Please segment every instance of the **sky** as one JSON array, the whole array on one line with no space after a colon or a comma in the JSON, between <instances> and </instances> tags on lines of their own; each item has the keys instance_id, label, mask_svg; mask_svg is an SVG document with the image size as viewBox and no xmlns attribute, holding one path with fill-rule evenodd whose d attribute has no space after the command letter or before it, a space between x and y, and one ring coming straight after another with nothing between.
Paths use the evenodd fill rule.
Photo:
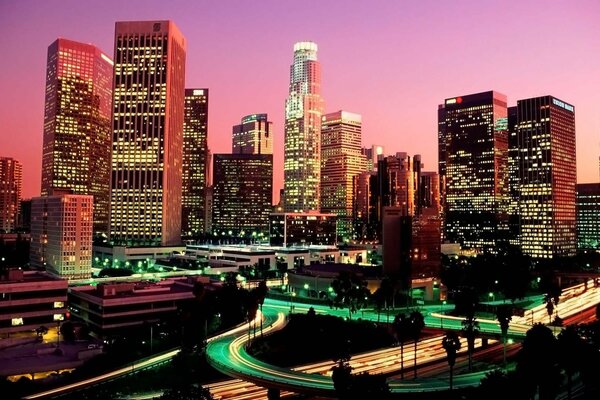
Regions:
<instances>
[{"instance_id":1,"label":"sky","mask_svg":"<svg viewBox=\"0 0 600 400\"><path fill-rule=\"evenodd\" d=\"M59 37L96 45L112 57L114 46L114 25L116 21L173 19L187 39L186 88L210 88L208 134L209 147L214 154L231 152L231 129L244 115L267 112L274 125L275 161L274 202L283 183L283 134L284 108L295 41L315 41L319 46L318 57L322 65L322 92L327 112L344 110L361 114L363 122L362 146L383 145L387 155L402 151L411 155L421 154L426 170L437 170L437 106L446 98L491 90L507 94L509 105L516 105L517 100L550 94L576 106L577 174L579 183L599 181L600 123L600 2L596 0L562 1L503 1L481 0L428 1L338 0L173 1L0 0L0 156L17 158L23 165L23 198L40 194L44 96L47 47Z\"/></svg>"}]
</instances>

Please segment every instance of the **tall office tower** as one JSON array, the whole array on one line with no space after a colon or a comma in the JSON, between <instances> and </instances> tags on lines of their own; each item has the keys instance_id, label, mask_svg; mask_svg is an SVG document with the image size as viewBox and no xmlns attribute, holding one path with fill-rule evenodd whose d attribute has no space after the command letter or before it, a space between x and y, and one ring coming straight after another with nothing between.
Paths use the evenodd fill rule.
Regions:
<instances>
[{"instance_id":1,"label":"tall office tower","mask_svg":"<svg viewBox=\"0 0 600 400\"><path fill-rule=\"evenodd\" d=\"M361 115L340 110L336 112L327 114L322 117L321 140L321 181L320 185L321 199L321 212L337 214L337 232L339 240L347 241L353 238L354 200L357 194L354 178L366 170L366 158L361 151Z\"/></svg>"},{"instance_id":2,"label":"tall office tower","mask_svg":"<svg viewBox=\"0 0 600 400\"><path fill-rule=\"evenodd\" d=\"M596 250L600 249L600 183L587 183L583 184L577 184L576 211L577 248L587 250Z\"/></svg>"},{"instance_id":3,"label":"tall office tower","mask_svg":"<svg viewBox=\"0 0 600 400\"><path fill-rule=\"evenodd\" d=\"M41 196L47 196L53 188L70 190L75 194L92 195L94 199L94 231L99 234L108 232L111 142L112 116L113 61L95 46L60 38L48 47L46 81L43 146Z\"/></svg>"},{"instance_id":4,"label":"tall office tower","mask_svg":"<svg viewBox=\"0 0 600 400\"><path fill-rule=\"evenodd\" d=\"M446 195L445 191L446 187L446 175L447 153L447 148L448 142L446 132L446 117L444 104L438 105L438 166L439 182L441 214L443 215L445 208L445 201ZM443 229L442 234L443 236Z\"/></svg>"},{"instance_id":5,"label":"tall office tower","mask_svg":"<svg viewBox=\"0 0 600 400\"><path fill-rule=\"evenodd\" d=\"M32 198L30 263L34 266L45 268L48 272L61 277L74 279L91 277L92 243L93 213L93 197L88 195L78 195L65 193L57 190L44 197Z\"/></svg>"},{"instance_id":6,"label":"tall office tower","mask_svg":"<svg viewBox=\"0 0 600 400\"><path fill-rule=\"evenodd\" d=\"M399 152L394 156L388 156L384 160L379 162L378 170L379 182L379 194L381 197L380 206L398 207L402 209L405 215L414 216L416 211L416 189L418 185L420 170L420 155L410 156L404 152Z\"/></svg>"},{"instance_id":7,"label":"tall office tower","mask_svg":"<svg viewBox=\"0 0 600 400\"><path fill-rule=\"evenodd\" d=\"M0 157L0 230L6 232L12 232L18 225L18 220L20 212L22 185L22 167L19 161L11 158L4 157Z\"/></svg>"},{"instance_id":8,"label":"tall office tower","mask_svg":"<svg viewBox=\"0 0 600 400\"><path fill-rule=\"evenodd\" d=\"M207 134L209 89L185 89L185 96L183 138L182 196L182 215L181 230L183 236L196 236L205 231L206 185L207 187L208 157Z\"/></svg>"},{"instance_id":9,"label":"tall office tower","mask_svg":"<svg viewBox=\"0 0 600 400\"><path fill-rule=\"evenodd\" d=\"M440 208L439 178L438 172L424 171L420 175L419 183L418 204L420 205L420 209L429 208L433 208L439 212Z\"/></svg>"},{"instance_id":10,"label":"tall office tower","mask_svg":"<svg viewBox=\"0 0 600 400\"><path fill-rule=\"evenodd\" d=\"M273 154L272 122L268 120L267 114L252 114L242 118L241 124L233 126L232 133L233 137L232 144L232 154Z\"/></svg>"},{"instance_id":11,"label":"tall office tower","mask_svg":"<svg viewBox=\"0 0 600 400\"><path fill-rule=\"evenodd\" d=\"M25 232L29 233L31 226L31 199L23 199L20 203L19 224L19 228Z\"/></svg>"},{"instance_id":12,"label":"tall office tower","mask_svg":"<svg viewBox=\"0 0 600 400\"><path fill-rule=\"evenodd\" d=\"M353 228L355 235L358 240L373 240L376 235L376 224L373 220L373 216L371 207L372 192L372 177L377 176L372 172L367 171L361 173L354 177L354 182L353 182L355 193L353 206L354 224Z\"/></svg>"},{"instance_id":13,"label":"tall office tower","mask_svg":"<svg viewBox=\"0 0 600 400\"><path fill-rule=\"evenodd\" d=\"M545 96L517 101L517 138L519 150L519 208L521 232L520 239L523 253L540 258L552 258L558 256L570 256L575 254L576 244L576 212L575 208L576 192L576 171L575 116L574 107L552 96Z\"/></svg>"},{"instance_id":14,"label":"tall office tower","mask_svg":"<svg viewBox=\"0 0 600 400\"><path fill-rule=\"evenodd\" d=\"M413 276L439 276L439 269L441 265L441 227L440 206L439 183L439 176L437 172L421 171L419 181L419 189L416 202L418 206L416 214L412 222L412 241L411 256L412 260Z\"/></svg>"},{"instance_id":15,"label":"tall office tower","mask_svg":"<svg viewBox=\"0 0 600 400\"><path fill-rule=\"evenodd\" d=\"M172 21L144 21L140 22L117 22L115 29L115 65L111 194L110 239L113 244L133 246L145 245L156 246L167 246L179 244L181 240L182 147L183 137L186 44L183 36Z\"/></svg>"},{"instance_id":16,"label":"tall office tower","mask_svg":"<svg viewBox=\"0 0 600 400\"><path fill-rule=\"evenodd\" d=\"M273 154L214 154L212 232L216 235L247 237L262 237L268 235L269 229L269 216L272 206Z\"/></svg>"},{"instance_id":17,"label":"tall office tower","mask_svg":"<svg viewBox=\"0 0 600 400\"><path fill-rule=\"evenodd\" d=\"M284 166L285 212L294 212L319 211L320 203L320 176L321 148L320 144L321 134L321 118L324 108L324 103L321 97L321 66L317 59L317 45L312 42L299 42L294 45L294 60L290 68L290 76L289 95L286 101L285 123Z\"/></svg>"},{"instance_id":18,"label":"tall office tower","mask_svg":"<svg viewBox=\"0 0 600 400\"><path fill-rule=\"evenodd\" d=\"M361 148L362 154L366 157L367 163L367 171L372 172L377 172L377 162L385 157L384 152L384 147L379 145L373 145L369 148Z\"/></svg>"},{"instance_id":19,"label":"tall office tower","mask_svg":"<svg viewBox=\"0 0 600 400\"><path fill-rule=\"evenodd\" d=\"M520 247L520 229L519 206L519 167L520 151L517 136L517 106L507 108L508 120L508 191L509 195L508 200L508 239L510 244L514 246Z\"/></svg>"},{"instance_id":20,"label":"tall office tower","mask_svg":"<svg viewBox=\"0 0 600 400\"><path fill-rule=\"evenodd\" d=\"M440 164L440 178L446 185L440 192L445 193L444 228L444 238L450 242L459 243L465 248L495 251L497 242L505 240L507 225L507 197L508 193L507 158L508 148L506 96L497 92L490 91L481 93L445 99L444 108L437 115L445 119L439 122L440 153L444 153L445 165Z\"/></svg>"}]
</instances>

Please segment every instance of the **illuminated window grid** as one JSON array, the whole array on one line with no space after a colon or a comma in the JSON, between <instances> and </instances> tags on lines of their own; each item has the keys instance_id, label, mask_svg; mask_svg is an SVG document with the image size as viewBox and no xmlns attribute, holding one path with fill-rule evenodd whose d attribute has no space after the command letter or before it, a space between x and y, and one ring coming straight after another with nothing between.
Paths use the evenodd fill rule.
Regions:
<instances>
[{"instance_id":1,"label":"illuminated window grid","mask_svg":"<svg viewBox=\"0 0 600 400\"><path fill-rule=\"evenodd\" d=\"M185 40L174 24L169 21L147 21L143 22L117 22L115 41L115 84L113 108L113 133L110 232L110 239L113 244L134 246L141 245L164 246L179 244L181 240L182 184L181 176L183 145ZM167 94L172 97L167 102Z\"/></svg>"}]
</instances>

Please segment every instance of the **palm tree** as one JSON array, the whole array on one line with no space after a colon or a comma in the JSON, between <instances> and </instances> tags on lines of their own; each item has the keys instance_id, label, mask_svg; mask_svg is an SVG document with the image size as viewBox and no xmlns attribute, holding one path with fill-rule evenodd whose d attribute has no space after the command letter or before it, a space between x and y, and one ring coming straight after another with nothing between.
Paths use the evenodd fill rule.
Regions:
<instances>
[{"instance_id":1,"label":"palm tree","mask_svg":"<svg viewBox=\"0 0 600 400\"><path fill-rule=\"evenodd\" d=\"M475 340L476 336L478 336L480 328L479 327L479 323L474 315L475 314L468 314L462 322L462 331L463 335L467 340L468 350L467 348L468 356L468 370L472 372L472 356L474 349Z\"/></svg>"},{"instance_id":2,"label":"palm tree","mask_svg":"<svg viewBox=\"0 0 600 400\"><path fill-rule=\"evenodd\" d=\"M408 338L410 333L410 316L404 313L398 313L394 319L392 327L396 337L400 345L401 351L401 380L404 376L404 364L403 347L405 342Z\"/></svg>"},{"instance_id":3,"label":"palm tree","mask_svg":"<svg viewBox=\"0 0 600 400\"><path fill-rule=\"evenodd\" d=\"M410 332L414 341L414 378L417 378L417 347L420 335L422 331L425 326L423 314L416 310L410 313Z\"/></svg>"},{"instance_id":4,"label":"palm tree","mask_svg":"<svg viewBox=\"0 0 600 400\"><path fill-rule=\"evenodd\" d=\"M261 312L260 327L260 332L261 338L263 335L263 322L262 313L264 301L267 295L269 289L268 288L266 283L266 279L263 279L258 285L256 289L256 293L259 307Z\"/></svg>"},{"instance_id":5,"label":"palm tree","mask_svg":"<svg viewBox=\"0 0 600 400\"><path fill-rule=\"evenodd\" d=\"M581 361L584 355L582 351L584 343L575 326L569 325L560 332L557 337L559 350L559 364L561 364L567 376L568 399L571 399L572 376L577 370L580 367Z\"/></svg>"},{"instance_id":6,"label":"palm tree","mask_svg":"<svg viewBox=\"0 0 600 400\"><path fill-rule=\"evenodd\" d=\"M498 321L501 329L503 340L503 359L504 369L506 369L506 352L507 336L510 322L512 318L512 311L510 307L506 306L498 306L496 309L496 318Z\"/></svg>"},{"instance_id":7,"label":"palm tree","mask_svg":"<svg viewBox=\"0 0 600 400\"><path fill-rule=\"evenodd\" d=\"M447 358L450 369L450 391L453 387L453 368L455 364L456 360L456 355L458 351L461 347L461 343L459 339L457 334L453 331L448 331L442 340L442 346L447 354Z\"/></svg>"},{"instance_id":8,"label":"palm tree","mask_svg":"<svg viewBox=\"0 0 600 400\"><path fill-rule=\"evenodd\" d=\"M557 390L559 382L561 381L560 370L558 366L557 339L549 328L540 323L536 323L527 332L520 351L518 355L517 370L523 384L524 392L528 393L528 397L534 397L537 390L539 390L539 399L543 400L553 398Z\"/></svg>"}]
</instances>

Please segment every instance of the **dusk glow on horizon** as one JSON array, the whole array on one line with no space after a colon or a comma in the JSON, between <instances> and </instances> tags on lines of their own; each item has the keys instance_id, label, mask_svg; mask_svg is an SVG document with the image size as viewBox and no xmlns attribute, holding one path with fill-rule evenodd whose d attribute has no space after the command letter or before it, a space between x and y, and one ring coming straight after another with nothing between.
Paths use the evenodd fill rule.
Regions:
<instances>
[{"instance_id":1,"label":"dusk glow on horizon","mask_svg":"<svg viewBox=\"0 0 600 400\"><path fill-rule=\"evenodd\" d=\"M96 45L113 59L115 21L172 20L184 35L187 47L186 88L209 88L208 144L212 154L231 152L232 128L245 115L266 113L274 126L274 203L279 199L279 189L283 187L283 144L285 108L294 43L313 40L318 46L318 58L322 68L322 95L327 113L343 110L362 115L362 146L383 145L386 155L401 152L422 155L425 171L437 171L437 107L446 99L491 90L507 95L509 106L515 106L518 100L549 94L575 107L578 183L599 181L600 131L600 1L544 1L512 2L467 0L451 2L345 1L157 1L11 1L0 2L0 48L4 61L0 67L0 79L3 95L0 99L0 156L16 158L23 165L23 198L40 195L46 61L48 46L59 37Z\"/></svg>"}]
</instances>

